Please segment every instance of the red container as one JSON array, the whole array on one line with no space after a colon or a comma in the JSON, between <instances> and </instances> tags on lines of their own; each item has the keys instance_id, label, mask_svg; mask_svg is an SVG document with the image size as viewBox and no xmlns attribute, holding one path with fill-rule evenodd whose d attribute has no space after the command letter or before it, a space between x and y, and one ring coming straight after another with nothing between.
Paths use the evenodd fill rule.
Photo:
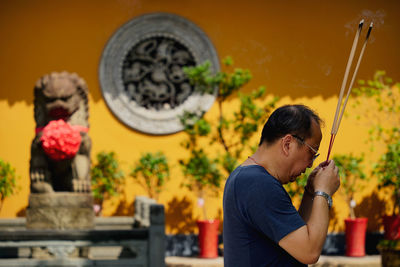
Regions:
<instances>
[{"instance_id":1,"label":"red container","mask_svg":"<svg viewBox=\"0 0 400 267\"><path fill-rule=\"evenodd\" d=\"M217 258L218 256L218 236L219 220L198 220L197 223L199 230L199 244L200 252L199 257L202 258Z\"/></svg>"},{"instance_id":2,"label":"red container","mask_svg":"<svg viewBox=\"0 0 400 267\"><path fill-rule=\"evenodd\" d=\"M365 256L365 241L366 233L368 218L357 218L353 219L347 218L349 219L345 219L345 225L346 229L345 233L346 239L346 256L355 257L361 257Z\"/></svg>"},{"instance_id":3,"label":"red container","mask_svg":"<svg viewBox=\"0 0 400 267\"><path fill-rule=\"evenodd\" d=\"M384 234L384 238L388 240L395 240L400 239L400 216L396 215L388 216L384 215L386 216L383 216Z\"/></svg>"}]
</instances>

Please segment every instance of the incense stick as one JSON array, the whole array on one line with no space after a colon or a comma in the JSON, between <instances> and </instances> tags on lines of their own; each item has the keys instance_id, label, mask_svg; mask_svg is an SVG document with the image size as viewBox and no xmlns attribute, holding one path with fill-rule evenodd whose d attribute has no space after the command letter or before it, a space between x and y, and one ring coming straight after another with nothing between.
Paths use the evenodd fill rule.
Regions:
<instances>
[{"instance_id":1,"label":"incense stick","mask_svg":"<svg viewBox=\"0 0 400 267\"><path fill-rule=\"evenodd\" d=\"M359 37L363 26L364 20L361 20L359 24L358 29L355 36L351 50L346 67L345 73L344 76L342 83L338 101L337 105L334 119L332 127L331 134L335 134L335 130L339 112L341 105L345 87L350 69L354 56Z\"/></svg>"},{"instance_id":2,"label":"incense stick","mask_svg":"<svg viewBox=\"0 0 400 267\"><path fill-rule=\"evenodd\" d=\"M338 101L335 114L334 120L332 125L331 134L330 144L329 145L327 157L327 162L329 159L330 153L332 149L336 133L335 132L337 124L339 112L341 107L344 91L350 69L354 56L355 52L358 42L361 31L363 26L364 20L361 20L358 26L358 29L354 38L351 50L346 67L345 73L344 76L342 83Z\"/></svg>"},{"instance_id":3,"label":"incense stick","mask_svg":"<svg viewBox=\"0 0 400 267\"><path fill-rule=\"evenodd\" d=\"M361 20L359 24L358 29L355 36L350 54L346 68L344 78L342 84L337 106L333 123L331 133L331 137L327 157L328 162L333 145L334 141L340 125L348 99L349 98L354 81L359 68L360 63L372 29L373 23L371 22L363 45L353 74L351 81L349 85L346 97L344 101L342 101L345 87L350 69L354 56L360 34L363 26L364 20Z\"/></svg>"},{"instance_id":4,"label":"incense stick","mask_svg":"<svg viewBox=\"0 0 400 267\"><path fill-rule=\"evenodd\" d=\"M372 21L369 27L367 35L362 48L357 62L356 67L353 74L352 79L349 85L347 94L338 120L335 131L335 134L337 134L344 112L345 108L347 104L348 99L351 93L352 87L355 80L356 75L358 71L361 60L368 41L369 36L373 26L373 25Z\"/></svg>"}]
</instances>

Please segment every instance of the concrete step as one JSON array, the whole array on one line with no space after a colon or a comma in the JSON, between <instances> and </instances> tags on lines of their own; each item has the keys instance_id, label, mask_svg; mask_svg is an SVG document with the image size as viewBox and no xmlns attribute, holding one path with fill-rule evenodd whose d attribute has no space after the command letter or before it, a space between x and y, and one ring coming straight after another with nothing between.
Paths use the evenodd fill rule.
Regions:
<instances>
[{"instance_id":1,"label":"concrete step","mask_svg":"<svg viewBox=\"0 0 400 267\"><path fill-rule=\"evenodd\" d=\"M171 257L166 257L165 261L167 267L223 267L223 259L224 258L220 257L213 259L204 259L193 257L177 257L173 256Z\"/></svg>"},{"instance_id":2,"label":"concrete step","mask_svg":"<svg viewBox=\"0 0 400 267\"><path fill-rule=\"evenodd\" d=\"M322 255L317 263L318 264L310 265L308 266L313 267L381 267L381 256L379 255L369 255L362 257L357 257L335 256L324 256Z\"/></svg>"},{"instance_id":3,"label":"concrete step","mask_svg":"<svg viewBox=\"0 0 400 267\"><path fill-rule=\"evenodd\" d=\"M356 257L334 256L321 256L319 260L316 264L310 265L308 266L313 267L381 267L381 259L380 255L370 255L363 257ZM192 257L166 257L166 266L169 267L223 267L223 258L221 257L213 259L203 259Z\"/></svg>"}]
</instances>

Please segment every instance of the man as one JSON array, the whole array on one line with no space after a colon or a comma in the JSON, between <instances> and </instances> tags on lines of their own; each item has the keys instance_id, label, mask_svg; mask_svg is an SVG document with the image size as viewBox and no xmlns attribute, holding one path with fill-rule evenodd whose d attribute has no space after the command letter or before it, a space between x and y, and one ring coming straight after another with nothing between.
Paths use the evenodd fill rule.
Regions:
<instances>
[{"instance_id":1,"label":"man","mask_svg":"<svg viewBox=\"0 0 400 267\"><path fill-rule=\"evenodd\" d=\"M331 205L331 197L337 190L340 184L338 170L333 161L325 162L316 167L309 176L299 211L295 209L289 196L282 185L293 181L308 168L312 167L313 162L318 155L318 151L322 137L320 126L321 120L314 112L304 105L288 105L279 108L273 112L264 126L259 146L256 152L231 173L225 185L223 200L224 219L223 226L224 254L224 267L283 266L303 266L317 262L319 258L327 233L329 218L329 209Z\"/></svg>"}]
</instances>

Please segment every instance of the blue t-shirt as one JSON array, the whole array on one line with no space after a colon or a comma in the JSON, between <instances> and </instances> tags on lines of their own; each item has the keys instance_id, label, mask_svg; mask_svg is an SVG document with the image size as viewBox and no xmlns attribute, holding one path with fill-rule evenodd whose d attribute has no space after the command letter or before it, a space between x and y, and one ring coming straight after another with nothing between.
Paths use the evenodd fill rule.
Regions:
<instances>
[{"instance_id":1,"label":"blue t-shirt","mask_svg":"<svg viewBox=\"0 0 400 267\"><path fill-rule=\"evenodd\" d=\"M256 165L250 165L246 166L240 166L233 171L226 182L223 199L223 210L224 214L223 227L224 257L224 267L246 267L277 266L281 267L288 266L306 266L295 259L279 246L278 242L288 234L305 225L305 223L293 205L289 196L279 181L268 173L263 167Z\"/></svg>"}]
</instances>

